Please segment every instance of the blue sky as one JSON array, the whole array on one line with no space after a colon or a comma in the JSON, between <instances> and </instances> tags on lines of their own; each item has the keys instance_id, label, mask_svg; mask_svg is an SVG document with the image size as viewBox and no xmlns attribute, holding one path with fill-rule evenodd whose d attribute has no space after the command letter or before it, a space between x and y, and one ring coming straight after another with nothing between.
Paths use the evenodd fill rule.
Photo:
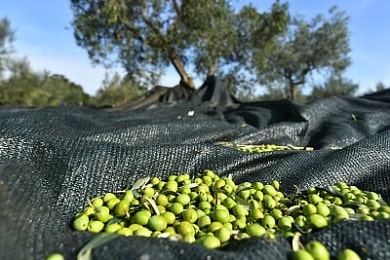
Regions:
<instances>
[{"instance_id":1,"label":"blue sky","mask_svg":"<svg viewBox=\"0 0 390 260\"><path fill-rule=\"evenodd\" d=\"M92 66L85 51L76 45L70 25L72 17L69 0L0 0L0 18L7 17L16 33L16 39L14 46L18 57L27 57L33 69L40 71L45 69L53 73L63 74L71 80L81 85L88 94L94 95L100 86L105 74L105 69L99 66ZM382 81L386 86L390 86L390 34L388 28L390 24L390 0L345 0L341 1L331 0L314 1L310 0L292 0L288 2L292 13L310 17L320 13L325 13L331 6L336 5L350 17L349 27L352 64L344 75L360 85L359 94L374 88L377 82ZM168 86L178 83L178 77L171 68L160 83ZM273 1L269 0L241 1L245 3L251 2L261 10L268 9ZM112 70L121 72L119 67ZM233 5L240 1L233 0Z\"/></svg>"}]
</instances>

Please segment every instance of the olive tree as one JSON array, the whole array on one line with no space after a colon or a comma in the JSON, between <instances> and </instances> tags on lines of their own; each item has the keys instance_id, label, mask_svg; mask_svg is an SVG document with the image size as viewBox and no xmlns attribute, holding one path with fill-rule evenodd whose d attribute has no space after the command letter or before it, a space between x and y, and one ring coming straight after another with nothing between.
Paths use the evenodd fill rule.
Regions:
<instances>
[{"instance_id":1,"label":"olive tree","mask_svg":"<svg viewBox=\"0 0 390 260\"><path fill-rule=\"evenodd\" d=\"M115 62L119 62L129 75L153 83L161 76L169 65L173 66L180 78L181 84L191 89L195 88L193 77L189 72L192 68L196 75L204 77L236 69L240 63L242 69L247 63L245 52L247 45L252 46L254 39L249 35L261 35L262 46L266 46L279 33L284 30L286 22L286 5L282 5L277 2L273 5L270 12L260 13L252 6L247 5L237 12L227 0L97 0L71 0L71 5L74 17L72 24L76 41L79 46L86 49L92 61L108 66ZM251 37L245 40L242 36Z\"/></svg>"},{"instance_id":2,"label":"olive tree","mask_svg":"<svg viewBox=\"0 0 390 260\"><path fill-rule=\"evenodd\" d=\"M9 57L9 54L12 53L12 44L14 40L14 33L11 28L10 22L7 18L4 18L0 19L0 79L2 78L2 74L6 67L6 63Z\"/></svg>"},{"instance_id":3,"label":"olive tree","mask_svg":"<svg viewBox=\"0 0 390 260\"><path fill-rule=\"evenodd\" d=\"M339 74L346 69L350 63L350 59L348 55L350 51L348 30L347 25L349 18L343 11L339 11L335 6L329 10L329 17L322 15L318 15L309 21L299 16L291 17L286 33L279 36L277 43L272 50L267 55L266 62L258 63L253 63L257 69L257 74L258 78L262 84L268 84L277 83L286 85L289 95L292 100L297 100L299 93L300 87L306 84L309 76L313 75L313 73L332 74Z\"/></svg>"}]
</instances>

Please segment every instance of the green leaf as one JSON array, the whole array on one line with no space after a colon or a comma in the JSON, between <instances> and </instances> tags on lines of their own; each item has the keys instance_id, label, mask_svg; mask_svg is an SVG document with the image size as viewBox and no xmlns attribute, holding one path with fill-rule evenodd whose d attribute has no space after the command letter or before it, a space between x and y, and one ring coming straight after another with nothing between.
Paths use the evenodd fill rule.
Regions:
<instances>
[{"instance_id":1,"label":"green leaf","mask_svg":"<svg viewBox=\"0 0 390 260\"><path fill-rule=\"evenodd\" d=\"M79 252L77 256L77 260L91 260L92 258L92 250L110 241L115 239L120 236L119 234L115 233L101 233L97 235L86 244Z\"/></svg>"},{"instance_id":2,"label":"green leaf","mask_svg":"<svg viewBox=\"0 0 390 260\"><path fill-rule=\"evenodd\" d=\"M144 186L148 183L151 178L149 177L145 177L140 179L139 179L135 182L131 188L131 190L138 190L144 188Z\"/></svg>"}]
</instances>

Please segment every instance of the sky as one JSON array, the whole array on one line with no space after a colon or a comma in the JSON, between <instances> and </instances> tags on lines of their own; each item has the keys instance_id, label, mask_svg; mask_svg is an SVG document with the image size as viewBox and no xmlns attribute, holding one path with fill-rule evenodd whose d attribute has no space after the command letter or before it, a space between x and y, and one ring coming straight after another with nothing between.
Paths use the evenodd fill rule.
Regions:
<instances>
[{"instance_id":1,"label":"sky","mask_svg":"<svg viewBox=\"0 0 390 260\"><path fill-rule=\"evenodd\" d=\"M72 81L82 86L85 92L91 95L95 95L105 77L106 69L101 66L92 65L85 50L77 46L71 26L72 14L70 7L70 0L0 0L0 18L7 17L10 21L16 35L16 39L13 45L16 51L15 55L19 57L27 57L32 68L37 71L47 70L53 74L62 74ZM343 76L360 85L359 93L361 94L374 89L379 80L389 87L390 83L390 35L389 31L390 21L390 0L324 0L320 1L304 0L289 0L291 14L299 14L305 17L312 17L318 14L325 14L329 8L335 5L345 12L350 18L348 26L350 34L350 42L352 63ZM166 86L176 85L179 81L178 75L170 67L160 83ZM273 1L269 0L238 1L231 0L235 6L237 2L246 3L251 3L262 11L269 9ZM123 73L120 67L111 69L110 74L116 71Z\"/></svg>"}]
</instances>

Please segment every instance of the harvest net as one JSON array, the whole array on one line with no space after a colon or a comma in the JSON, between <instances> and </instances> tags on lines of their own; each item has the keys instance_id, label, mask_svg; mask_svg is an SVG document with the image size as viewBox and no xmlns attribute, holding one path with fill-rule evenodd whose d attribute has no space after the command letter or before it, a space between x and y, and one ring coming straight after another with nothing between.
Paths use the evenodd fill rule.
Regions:
<instances>
[{"instance_id":1,"label":"harvest net","mask_svg":"<svg viewBox=\"0 0 390 260\"><path fill-rule=\"evenodd\" d=\"M148 106L134 111L130 108L118 109L114 111L81 107L68 107L37 109L0 108L0 259L42 259L53 252L60 252L68 259L75 258L80 249L96 235L91 233L74 231L71 226L75 214L83 209L90 199L108 192L123 190L136 180L148 176L166 177L172 174L188 173L192 176L202 173L205 169L211 169L221 176L231 175L236 183L260 181L267 183L277 179L280 183L282 192L290 193L314 187L325 187L340 181L381 194L385 201L390 201L390 90L356 98L334 97L303 105L288 101L240 102L228 93L223 81L211 80L183 102L153 104L147 102ZM291 252L291 240L281 237L276 239L254 238L231 242L221 249L211 250L199 245L159 238L131 237L122 236L93 250L93 259L289 259ZM303 235L301 241L318 240L328 247L333 256L345 248L352 248L365 259L390 259L390 222L386 220L369 221L344 221L321 230ZM258 153L249 153L239 148L245 145L256 145L273 144L281 148L274 151Z\"/></svg>"}]
</instances>

